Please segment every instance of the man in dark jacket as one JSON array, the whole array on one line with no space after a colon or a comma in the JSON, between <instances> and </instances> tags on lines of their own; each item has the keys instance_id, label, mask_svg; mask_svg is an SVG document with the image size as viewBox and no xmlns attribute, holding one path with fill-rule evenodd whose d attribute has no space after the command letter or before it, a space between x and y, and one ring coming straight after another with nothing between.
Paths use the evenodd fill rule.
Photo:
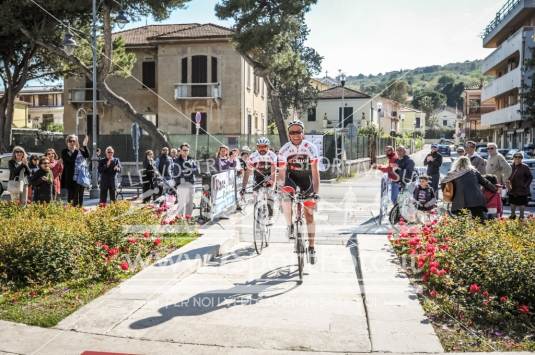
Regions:
<instances>
[{"instance_id":1,"label":"man in dark jacket","mask_svg":"<svg viewBox=\"0 0 535 355\"><path fill-rule=\"evenodd\" d=\"M193 211L193 200L195 176L198 172L197 164L189 155L190 151L190 147L188 143L183 143L180 147L179 155L175 160L173 175L176 183L177 203L180 204L179 209L180 213L187 216L191 216Z\"/></svg>"},{"instance_id":2,"label":"man in dark jacket","mask_svg":"<svg viewBox=\"0 0 535 355\"><path fill-rule=\"evenodd\" d=\"M414 174L415 162L408 155L405 147L400 145L396 149L398 157L396 173L399 177L400 188L403 188L407 184L414 180Z\"/></svg>"},{"instance_id":3,"label":"man in dark jacket","mask_svg":"<svg viewBox=\"0 0 535 355\"><path fill-rule=\"evenodd\" d=\"M434 191L437 192L439 183L440 175L440 168L442 164L443 160L442 156L438 151L438 144L431 144L431 151L426 157L424 161L424 165L427 166L427 175L431 178L430 184Z\"/></svg>"},{"instance_id":4,"label":"man in dark jacket","mask_svg":"<svg viewBox=\"0 0 535 355\"><path fill-rule=\"evenodd\" d=\"M105 158L99 160L98 171L100 175L100 203L106 203L107 201L108 190L110 197L110 201L113 202L116 200L116 195L117 175L121 170L121 165L119 159L114 157L114 150L111 146L106 148L105 153Z\"/></svg>"}]
</instances>

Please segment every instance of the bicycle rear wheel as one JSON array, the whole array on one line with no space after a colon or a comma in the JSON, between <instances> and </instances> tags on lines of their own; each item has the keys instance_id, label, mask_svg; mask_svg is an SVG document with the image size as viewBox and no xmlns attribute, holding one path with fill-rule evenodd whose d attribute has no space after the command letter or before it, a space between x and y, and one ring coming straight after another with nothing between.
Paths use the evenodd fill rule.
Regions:
<instances>
[{"instance_id":1,"label":"bicycle rear wheel","mask_svg":"<svg viewBox=\"0 0 535 355\"><path fill-rule=\"evenodd\" d=\"M395 204L392 208L389 214L389 221L392 226L398 224L401 218L401 214L400 207L398 204Z\"/></svg>"},{"instance_id":2,"label":"bicycle rear wheel","mask_svg":"<svg viewBox=\"0 0 535 355\"><path fill-rule=\"evenodd\" d=\"M266 243L267 231L267 209L263 201L258 201L254 207L254 221L253 225L254 229L253 234L255 250L256 250L257 254L261 254L263 248Z\"/></svg>"}]
</instances>

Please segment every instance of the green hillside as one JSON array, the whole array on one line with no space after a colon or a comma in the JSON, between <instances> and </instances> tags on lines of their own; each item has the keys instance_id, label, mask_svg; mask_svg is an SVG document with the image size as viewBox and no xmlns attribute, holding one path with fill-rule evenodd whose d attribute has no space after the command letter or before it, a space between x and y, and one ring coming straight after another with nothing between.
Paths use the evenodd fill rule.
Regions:
<instances>
[{"instance_id":1,"label":"green hillside","mask_svg":"<svg viewBox=\"0 0 535 355\"><path fill-rule=\"evenodd\" d=\"M483 77L480 71L481 60L467 61L460 63L451 63L442 66L438 65L416 68L417 69L395 71L368 76L361 74L354 76L349 76L347 79L348 86L370 94L377 94L387 87L388 84L395 80L403 81L407 83L407 96L412 97L417 91L422 91L437 90L440 78L445 76L453 79L453 84L458 84L462 83L464 87L478 87Z\"/></svg>"}]
</instances>

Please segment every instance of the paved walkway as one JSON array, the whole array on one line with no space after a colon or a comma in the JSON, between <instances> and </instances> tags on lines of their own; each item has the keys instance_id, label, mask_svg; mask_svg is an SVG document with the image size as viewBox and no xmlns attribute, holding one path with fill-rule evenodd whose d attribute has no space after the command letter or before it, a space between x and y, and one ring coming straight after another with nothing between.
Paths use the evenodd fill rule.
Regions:
<instances>
[{"instance_id":1,"label":"paved walkway","mask_svg":"<svg viewBox=\"0 0 535 355\"><path fill-rule=\"evenodd\" d=\"M312 352L337 353L384 352L441 352L442 348L425 316L407 279L401 274L384 236L354 235L355 227L376 215L379 204L379 175L369 174L339 183L322 185L318 217L318 263L314 266L306 264L304 284L297 284L296 259L286 238L283 217L277 213L270 246L258 257L251 246L252 220L249 208L225 221L202 230L202 237L143 271L65 319L53 330L0 322L0 353L78 354L85 350L93 350L151 354L186 352L196 354L211 353L266 354Z\"/></svg>"}]
</instances>

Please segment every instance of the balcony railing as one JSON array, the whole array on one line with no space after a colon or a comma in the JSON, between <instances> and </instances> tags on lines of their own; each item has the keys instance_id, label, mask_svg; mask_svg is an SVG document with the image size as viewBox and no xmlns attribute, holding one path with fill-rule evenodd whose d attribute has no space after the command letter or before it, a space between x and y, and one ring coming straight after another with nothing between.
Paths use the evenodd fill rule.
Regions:
<instances>
[{"instance_id":1,"label":"balcony railing","mask_svg":"<svg viewBox=\"0 0 535 355\"><path fill-rule=\"evenodd\" d=\"M481 123L487 125L493 125L510 122L521 120L520 108L520 104L516 104L499 110L494 111L490 113L484 114L481 117Z\"/></svg>"},{"instance_id":2,"label":"balcony railing","mask_svg":"<svg viewBox=\"0 0 535 355\"><path fill-rule=\"evenodd\" d=\"M485 107L473 107L469 108L468 113L469 116L476 116L488 113L495 111L495 108L493 107L487 107L483 106Z\"/></svg>"},{"instance_id":3,"label":"balcony railing","mask_svg":"<svg viewBox=\"0 0 535 355\"><path fill-rule=\"evenodd\" d=\"M519 59L521 56L521 52L523 51L522 44L524 32L530 29L534 28L525 26L518 30L504 41L490 54L484 59L481 65L481 71L484 75L499 65L501 65L507 59L515 54L515 52L519 52L518 57Z\"/></svg>"},{"instance_id":4,"label":"balcony railing","mask_svg":"<svg viewBox=\"0 0 535 355\"><path fill-rule=\"evenodd\" d=\"M72 88L74 89L69 89L69 94L68 101L71 103L83 103L92 102L93 97L93 93L92 88ZM102 102L100 98L100 94L97 90L97 101Z\"/></svg>"},{"instance_id":5,"label":"balcony railing","mask_svg":"<svg viewBox=\"0 0 535 355\"><path fill-rule=\"evenodd\" d=\"M181 83L175 84L174 95L175 100L190 99L202 99L206 98L217 99L222 99L222 92L220 82L217 83Z\"/></svg>"},{"instance_id":6,"label":"balcony railing","mask_svg":"<svg viewBox=\"0 0 535 355\"><path fill-rule=\"evenodd\" d=\"M517 68L494 80L482 88L481 97L481 101L485 102L504 93L521 87L521 77L522 75L520 67Z\"/></svg>"},{"instance_id":7,"label":"balcony railing","mask_svg":"<svg viewBox=\"0 0 535 355\"><path fill-rule=\"evenodd\" d=\"M485 38L489 34L496 28L497 28L504 18L520 4L521 0L508 0L497 13L495 17L485 29L480 37Z\"/></svg>"}]
</instances>

